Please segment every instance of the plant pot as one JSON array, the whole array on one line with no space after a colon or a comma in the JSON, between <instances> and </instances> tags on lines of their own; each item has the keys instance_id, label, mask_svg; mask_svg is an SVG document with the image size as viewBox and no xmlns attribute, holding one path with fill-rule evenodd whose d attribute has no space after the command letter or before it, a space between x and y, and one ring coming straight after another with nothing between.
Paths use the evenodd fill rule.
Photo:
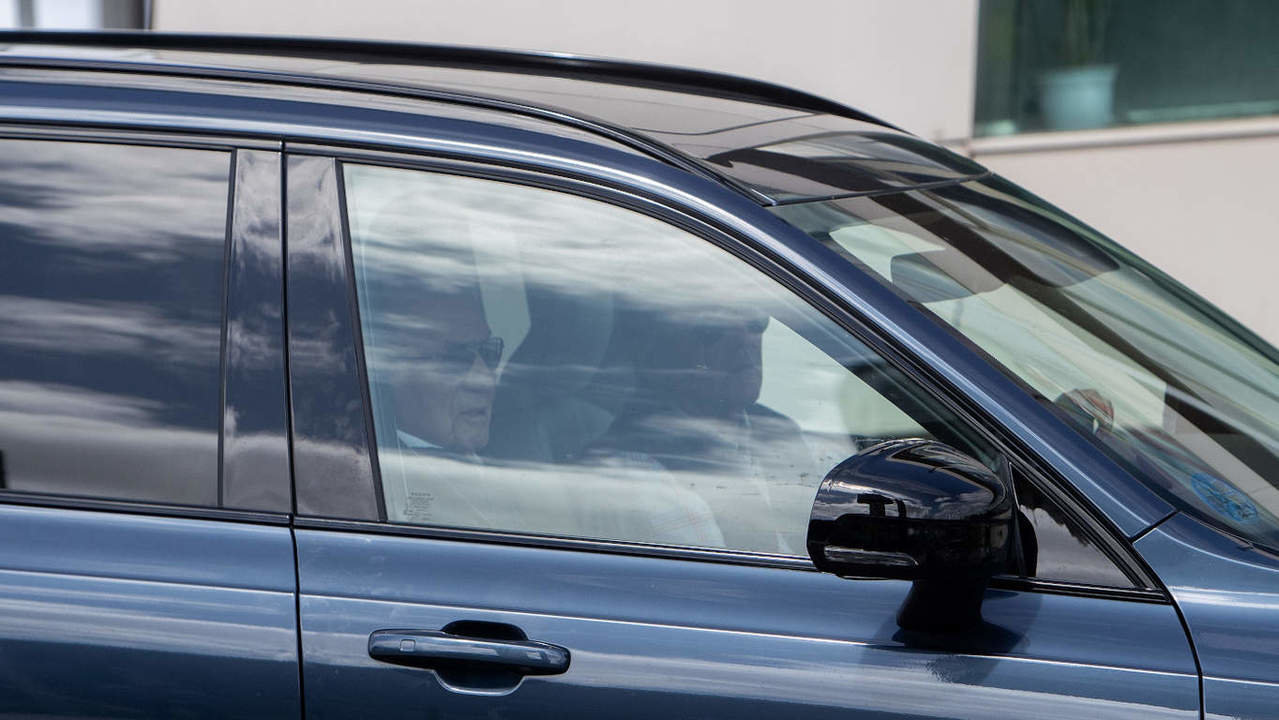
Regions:
<instances>
[{"instance_id":1,"label":"plant pot","mask_svg":"<svg viewBox=\"0 0 1279 720\"><path fill-rule=\"evenodd\" d=\"M1046 71L1041 75L1039 83L1041 109L1047 128L1055 130L1071 130L1104 127L1112 123L1114 89L1117 67L1113 65L1095 65L1081 67L1063 68Z\"/></svg>"}]
</instances>

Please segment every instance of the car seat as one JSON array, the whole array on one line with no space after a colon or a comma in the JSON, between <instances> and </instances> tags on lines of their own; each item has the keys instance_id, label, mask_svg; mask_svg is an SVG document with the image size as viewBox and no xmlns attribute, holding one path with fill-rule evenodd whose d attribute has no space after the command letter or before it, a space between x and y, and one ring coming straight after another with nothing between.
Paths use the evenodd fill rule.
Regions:
<instances>
[{"instance_id":1,"label":"car seat","mask_svg":"<svg viewBox=\"0 0 1279 720\"><path fill-rule=\"evenodd\" d=\"M515 461L563 463L575 460L609 428L635 388L635 355L643 334L635 332L633 314L617 306L610 295L574 295L561 289L529 287L527 298L530 322L528 334L510 357L499 380L486 456Z\"/></svg>"}]
</instances>

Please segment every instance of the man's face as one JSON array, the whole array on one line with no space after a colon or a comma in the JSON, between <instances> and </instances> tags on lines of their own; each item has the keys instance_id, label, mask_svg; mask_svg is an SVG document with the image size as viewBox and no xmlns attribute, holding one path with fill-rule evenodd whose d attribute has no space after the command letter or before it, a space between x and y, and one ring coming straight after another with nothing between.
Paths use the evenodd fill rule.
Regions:
<instances>
[{"instance_id":1,"label":"man's face","mask_svg":"<svg viewBox=\"0 0 1279 720\"><path fill-rule=\"evenodd\" d=\"M436 319L415 341L415 361L407 364L396 392L397 421L400 428L432 444L458 452L476 452L487 445L496 383L495 368L501 353L501 342L492 337L477 296L472 303L466 299L431 303L428 311Z\"/></svg>"},{"instance_id":2,"label":"man's face","mask_svg":"<svg viewBox=\"0 0 1279 720\"><path fill-rule=\"evenodd\" d=\"M738 413L758 401L762 383L762 335L768 321L767 315L707 330L702 337L702 361L707 380L694 392L706 408L720 414Z\"/></svg>"},{"instance_id":3,"label":"man's face","mask_svg":"<svg viewBox=\"0 0 1279 720\"><path fill-rule=\"evenodd\" d=\"M727 416L739 413L758 401L762 383L762 336L769 319L765 314L673 327L659 339L660 355L654 368L653 380L672 403L692 415L705 416Z\"/></svg>"}]
</instances>

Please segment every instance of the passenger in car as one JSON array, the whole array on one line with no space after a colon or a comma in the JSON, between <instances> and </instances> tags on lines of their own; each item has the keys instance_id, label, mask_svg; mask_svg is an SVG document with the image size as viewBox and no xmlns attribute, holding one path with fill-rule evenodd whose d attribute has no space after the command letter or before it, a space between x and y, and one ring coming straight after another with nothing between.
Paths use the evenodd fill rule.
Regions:
<instances>
[{"instance_id":1,"label":"passenger in car","mask_svg":"<svg viewBox=\"0 0 1279 720\"><path fill-rule=\"evenodd\" d=\"M788 554L802 552L803 524L786 521L793 515L777 507L778 493L790 497L812 471L812 461L796 422L758 403L762 382L762 338L770 317L762 314L743 316L727 312L706 314L695 319L654 318L657 328L649 348L640 361L639 388L635 399L593 450L592 456L619 458L634 465L657 467L675 476L676 485L692 489L709 505L729 549ZM811 502L811 492L800 492L803 514Z\"/></svg>"},{"instance_id":2,"label":"passenger in car","mask_svg":"<svg viewBox=\"0 0 1279 720\"><path fill-rule=\"evenodd\" d=\"M483 526L489 519L484 509L501 501L480 481L484 465L479 453L488 444L497 370L504 342L492 334L483 309L478 284L464 275L445 276L405 272L397 268L381 268L367 275L364 331L369 341L368 362L381 465L389 515L395 520L418 523Z\"/></svg>"},{"instance_id":3,"label":"passenger in car","mask_svg":"<svg viewBox=\"0 0 1279 720\"><path fill-rule=\"evenodd\" d=\"M485 317L477 286L433 288L426 284L421 291L406 296L411 305L405 309L420 321L411 341L416 349L395 375L396 396L402 400L396 403L397 441L401 447L430 454L449 455L479 461L478 452L488 444L497 369L503 350L502 339L492 335Z\"/></svg>"},{"instance_id":4,"label":"passenger in car","mask_svg":"<svg viewBox=\"0 0 1279 720\"><path fill-rule=\"evenodd\" d=\"M371 340L370 375L379 379L373 390L380 459L388 516L394 522L501 529L532 533L604 538L703 547L724 547L724 541L707 506L694 492L673 486L667 478L632 467L593 468L534 459L482 457L491 435L496 376L503 350L502 340L492 336L477 283L461 278L406 277L382 272L375 287L366 291L372 316L365 330Z\"/></svg>"}]
</instances>

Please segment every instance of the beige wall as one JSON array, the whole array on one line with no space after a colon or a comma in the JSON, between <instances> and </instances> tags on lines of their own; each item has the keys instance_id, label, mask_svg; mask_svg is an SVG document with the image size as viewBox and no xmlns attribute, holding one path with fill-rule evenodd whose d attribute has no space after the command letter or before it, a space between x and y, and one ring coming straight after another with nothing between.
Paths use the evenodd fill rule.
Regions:
<instances>
[{"instance_id":1,"label":"beige wall","mask_svg":"<svg viewBox=\"0 0 1279 720\"><path fill-rule=\"evenodd\" d=\"M1279 138L1278 134L1258 137L1171 142L992 154L974 153L980 162L1052 201L1176 277L1269 340L1279 344L1279 186L1275 169L1279 164Z\"/></svg>"},{"instance_id":2,"label":"beige wall","mask_svg":"<svg viewBox=\"0 0 1279 720\"><path fill-rule=\"evenodd\" d=\"M158 30L334 36L556 51L673 64L732 73L778 82L843 101L931 139L965 138L971 133L977 10L977 0L796 0L783 4L753 0L478 0L217 0L154 0L153 27Z\"/></svg>"}]
</instances>

